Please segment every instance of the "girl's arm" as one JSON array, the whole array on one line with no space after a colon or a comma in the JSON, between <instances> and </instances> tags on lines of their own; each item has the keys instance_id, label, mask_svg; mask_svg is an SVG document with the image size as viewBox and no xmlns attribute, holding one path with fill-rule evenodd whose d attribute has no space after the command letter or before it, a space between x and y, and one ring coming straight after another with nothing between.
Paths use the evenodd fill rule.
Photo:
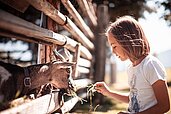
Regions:
<instances>
[{"instance_id":1,"label":"girl's arm","mask_svg":"<svg viewBox=\"0 0 171 114\"><path fill-rule=\"evenodd\" d=\"M95 86L96 91L106 96L114 99L125 103L128 103L129 101L128 95L126 95L112 91L110 89L106 84L105 82L97 82L96 81Z\"/></svg>"},{"instance_id":2,"label":"girl's arm","mask_svg":"<svg viewBox=\"0 0 171 114\"><path fill-rule=\"evenodd\" d=\"M159 80L155 82L152 86L157 100L157 104L150 108L142 112L136 113L139 114L163 114L169 111L170 107L169 95L167 86L166 82L162 80Z\"/></svg>"}]
</instances>

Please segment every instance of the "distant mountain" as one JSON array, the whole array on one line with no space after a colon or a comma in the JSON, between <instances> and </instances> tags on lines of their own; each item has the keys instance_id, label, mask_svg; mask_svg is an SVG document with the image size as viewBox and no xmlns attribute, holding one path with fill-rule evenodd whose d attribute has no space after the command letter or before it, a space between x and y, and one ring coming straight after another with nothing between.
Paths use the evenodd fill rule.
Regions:
<instances>
[{"instance_id":1,"label":"distant mountain","mask_svg":"<svg viewBox=\"0 0 171 114\"><path fill-rule=\"evenodd\" d=\"M171 50L167 50L167 51L162 52L158 54L157 55L158 58L163 64L166 68L169 67L171 67Z\"/></svg>"}]
</instances>

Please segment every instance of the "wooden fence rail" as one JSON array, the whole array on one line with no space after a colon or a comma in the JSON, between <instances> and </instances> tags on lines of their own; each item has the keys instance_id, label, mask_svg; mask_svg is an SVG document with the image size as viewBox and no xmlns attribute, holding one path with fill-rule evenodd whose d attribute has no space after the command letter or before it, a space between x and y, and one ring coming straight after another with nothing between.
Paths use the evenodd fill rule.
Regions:
<instances>
[{"instance_id":1,"label":"wooden fence rail","mask_svg":"<svg viewBox=\"0 0 171 114\"><path fill-rule=\"evenodd\" d=\"M97 26L97 17L93 14L95 13L91 13L95 11L94 10L92 7L92 3L91 3L86 0L77 0L78 4L79 4L80 8L84 14L84 16L85 14L87 18L88 16L88 18L92 24L93 26Z\"/></svg>"},{"instance_id":2,"label":"wooden fence rail","mask_svg":"<svg viewBox=\"0 0 171 114\"><path fill-rule=\"evenodd\" d=\"M48 16L60 25L61 25L73 35L75 39L81 43L83 45L89 49L92 50L94 49L94 45L81 31L67 16L65 16L61 13L53 6L48 2L45 0L27 0L32 6L41 11L46 15Z\"/></svg>"},{"instance_id":3,"label":"wooden fence rail","mask_svg":"<svg viewBox=\"0 0 171 114\"><path fill-rule=\"evenodd\" d=\"M60 108L60 109L62 112L63 113L69 112L75 105L80 99L78 98L85 98L87 96L86 93L79 95L79 97L75 96L71 97L71 99L67 101L62 105L58 102L60 102L58 98L59 98L59 92L55 92L43 96L39 98L33 99L35 100L28 101L17 106L0 112L0 114L46 114L51 113L55 111ZM93 82L89 79L80 79L78 80L74 80L74 83L77 88L75 89L78 90L87 87L87 85L91 84ZM25 98L18 98L20 99L15 99L21 102L22 101L23 103L24 99Z\"/></svg>"},{"instance_id":4,"label":"wooden fence rail","mask_svg":"<svg viewBox=\"0 0 171 114\"><path fill-rule=\"evenodd\" d=\"M30 42L38 43L42 43L48 45L56 44L57 45L62 45L68 49L74 52L75 52L75 47L78 43L78 42L66 36L56 33L53 32L53 31L46 29L40 27L24 20L20 18L6 12L2 10L0 10L0 30L1 28L0 34L9 37L14 37L19 39L22 40ZM92 59L92 56L88 49L83 46L82 45L80 49L81 53L81 57L82 56L87 59L90 60Z\"/></svg>"},{"instance_id":5,"label":"wooden fence rail","mask_svg":"<svg viewBox=\"0 0 171 114\"><path fill-rule=\"evenodd\" d=\"M74 7L69 0L61 0L63 4L67 9L75 21L75 22L86 35L92 39L94 39L94 35L91 30L84 21L80 15Z\"/></svg>"},{"instance_id":6,"label":"wooden fence rail","mask_svg":"<svg viewBox=\"0 0 171 114\"><path fill-rule=\"evenodd\" d=\"M0 35L10 37L14 37L20 40L26 41L28 42L41 43L47 45L54 45L52 44L58 45L62 45L71 51L76 52L76 45L80 43L66 36L55 33L54 32L47 29L42 28L33 24L13 15L6 12L2 10L0 10ZM1 112L3 114L12 114L21 113L28 114L33 113L31 114L44 113L49 113L53 112L59 108L60 108L60 105L57 98L58 98L58 92L54 93L48 94L36 99L26 103L24 103L16 107L11 108ZM78 69L76 70L82 73L86 73L86 74L90 72L89 69L91 66L91 62L92 56L88 49L80 44L80 53L83 58L79 58L79 61L77 61ZM64 104L61 109L64 112L68 111L80 100L76 97L73 97L73 98L65 103ZM75 83L78 91L81 88L85 88L85 87L92 82L88 79L83 79L79 80L76 80ZM71 103L68 107L68 105L72 100L72 106Z\"/></svg>"},{"instance_id":7,"label":"wooden fence rail","mask_svg":"<svg viewBox=\"0 0 171 114\"><path fill-rule=\"evenodd\" d=\"M0 112L2 114L44 114L51 113L60 108L59 102L58 100L59 92L55 92L57 93L53 93L45 95L39 98L37 98L31 101L29 101L25 103L23 103L15 107L5 110ZM22 98L18 98L20 99L15 99L18 100L25 100Z\"/></svg>"},{"instance_id":8,"label":"wooden fence rail","mask_svg":"<svg viewBox=\"0 0 171 114\"><path fill-rule=\"evenodd\" d=\"M94 51L95 47L93 43L95 36L91 30L86 24L80 15L74 7L69 0L62 0L63 4L75 20L75 23L71 21L68 17L64 15L57 9L46 0L25 0L28 4L33 6L36 9L40 11L57 23L59 25L64 27L72 35L74 39L68 37L64 35L59 34L47 29L38 26L13 15L2 10L0 10L0 35L2 36L11 37L28 42L34 42L32 43L42 44L54 47L61 46L75 53L75 57L72 61L77 63L73 71L74 80L73 81L76 87L76 91L85 88L90 84L93 83L92 80L87 77L83 79L78 79L78 72L82 74L89 74L92 66L93 55L90 53ZM69 112L80 99L76 96L67 101L62 105L59 102L59 91L52 93L50 93L15 107L5 110L0 113L5 114L14 114L18 113L25 114L31 114L29 113L36 114L40 113L42 114L47 113L51 113L55 111L60 108L63 113ZM91 0L87 1L88 0L77 0L78 4L80 5L80 9L83 11L90 21L93 27L97 27L97 18L91 2ZM78 95L82 98L84 98L87 96L85 92Z\"/></svg>"}]
</instances>

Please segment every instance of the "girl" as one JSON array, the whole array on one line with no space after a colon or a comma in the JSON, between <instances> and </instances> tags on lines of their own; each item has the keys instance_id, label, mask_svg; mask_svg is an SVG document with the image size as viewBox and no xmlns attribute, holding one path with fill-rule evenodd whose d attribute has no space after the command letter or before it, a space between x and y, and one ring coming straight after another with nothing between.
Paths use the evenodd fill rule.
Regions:
<instances>
[{"instance_id":1,"label":"girl","mask_svg":"<svg viewBox=\"0 0 171 114\"><path fill-rule=\"evenodd\" d=\"M165 78L166 74L165 70L163 66L158 59L148 53L150 53L150 47L145 35L140 25L135 19L130 16L124 16L119 18L116 22L112 23L107 29L106 35L107 35L109 45L111 45L113 53L117 56L123 61L124 61L128 59L133 63L129 66L127 71L128 75L128 81L130 88L130 92L128 96L115 92L109 89L105 82L96 82L95 85L95 89L100 93L104 95L123 102L128 103L129 103L128 108L128 112L120 112L117 114L163 114L170 110L170 103L169 99L168 90Z\"/></svg>"}]
</instances>

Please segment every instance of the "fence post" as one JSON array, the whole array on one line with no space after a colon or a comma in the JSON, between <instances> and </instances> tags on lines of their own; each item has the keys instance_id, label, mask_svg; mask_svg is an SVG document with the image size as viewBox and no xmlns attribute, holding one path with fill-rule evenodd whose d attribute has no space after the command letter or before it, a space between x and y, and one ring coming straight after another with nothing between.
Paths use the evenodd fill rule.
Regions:
<instances>
[{"instance_id":1,"label":"fence post","mask_svg":"<svg viewBox=\"0 0 171 114\"><path fill-rule=\"evenodd\" d=\"M116 83L116 72L117 68L116 70L117 65L116 67L116 62L111 62L110 65L110 85L111 85L115 83Z\"/></svg>"},{"instance_id":2,"label":"fence post","mask_svg":"<svg viewBox=\"0 0 171 114\"><path fill-rule=\"evenodd\" d=\"M79 42L76 46L76 52L74 54L73 62L76 62L75 66L74 64L72 75L74 80L77 76L78 78L78 68L77 70L78 66L78 61L80 57L80 48L81 44Z\"/></svg>"},{"instance_id":3,"label":"fence post","mask_svg":"<svg viewBox=\"0 0 171 114\"><path fill-rule=\"evenodd\" d=\"M98 31L95 43L96 48L94 49L96 49L95 54L95 72L94 79L95 83L97 81L104 81L105 72L106 56L106 42L107 40L104 35L105 29L108 23L108 16L105 15L108 14L108 7L105 5L99 5L97 9L98 26L98 30L96 31ZM95 103L99 103L104 101L101 99L103 99L102 95L98 94L97 93L97 97Z\"/></svg>"}]
</instances>

